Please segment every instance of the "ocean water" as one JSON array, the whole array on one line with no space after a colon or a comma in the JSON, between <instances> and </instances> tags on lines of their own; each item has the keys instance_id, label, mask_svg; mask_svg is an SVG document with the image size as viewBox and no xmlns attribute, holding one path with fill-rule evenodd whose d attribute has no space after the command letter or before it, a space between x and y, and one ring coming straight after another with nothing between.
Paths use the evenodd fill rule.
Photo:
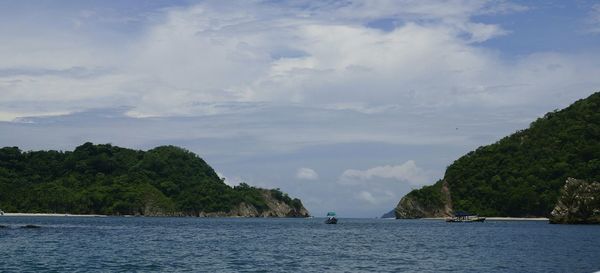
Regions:
<instances>
[{"instance_id":1,"label":"ocean water","mask_svg":"<svg viewBox=\"0 0 600 273\"><path fill-rule=\"evenodd\" d=\"M324 225L322 219L267 219L107 217L97 218L75 217L14 217L0 216L0 225L9 225L0 229L0 272L273 272L536 272L592 272L600 270L600 226L568 225L553 225L538 221L490 221L483 223L446 223L442 221L426 220L340 219L339 225ZM27 224L41 225L36 229L18 228Z\"/></svg>"}]
</instances>

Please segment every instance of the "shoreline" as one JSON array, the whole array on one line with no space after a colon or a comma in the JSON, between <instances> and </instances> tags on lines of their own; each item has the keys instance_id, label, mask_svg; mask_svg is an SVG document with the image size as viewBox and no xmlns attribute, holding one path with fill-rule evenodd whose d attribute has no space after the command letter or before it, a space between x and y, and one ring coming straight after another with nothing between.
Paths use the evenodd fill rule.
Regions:
<instances>
[{"instance_id":1,"label":"shoreline","mask_svg":"<svg viewBox=\"0 0 600 273\"><path fill-rule=\"evenodd\" d=\"M19 217L31 217L35 216L52 217L107 217L107 215L86 214L68 214L48 213L6 213L6 212L2 215L0 215L0 217L4 216Z\"/></svg>"},{"instance_id":2,"label":"shoreline","mask_svg":"<svg viewBox=\"0 0 600 273\"><path fill-rule=\"evenodd\" d=\"M530 217L532 218L524 217L486 217L486 220L508 221L549 221L549 218L541 217Z\"/></svg>"},{"instance_id":3,"label":"shoreline","mask_svg":"<svg viewBox=\"0 0 600 273\"><path fill-rule=\"evenodd\" d=\"M17 217L108 217L111 215L87 214L71 214L49 213L6 213L6 212L2 215L0 215L0 219L2 216ZM549 221L549 218L541 217L486 217L485 216L486 220L497 221ZM424 218L419 219L426 220L445 220L445 217L428 217ZM248 218L246 217L226 216L225 218ZM136 217L133 215L119 215L122 217ZM384 218L379 218L381 219L402 220L406 219ZM283 218L288 218L286 217L280 217Z\"/></svg>"},{"instance_id":4,"label":"shoreline","mask_svg":"<svg viewBox=\"0 0 600 273\"><path fill-rule=\"evenodd\" d=\"M485 217L485 220L498 221L549 221L549 218L541 217ZM420 219L431 220L444 220L447 218L443 217L433 217L431 218L422 218Z\"/></svg>"},{"instance_id":5,"label":"shoreline","mask_svg":"<svg viewBox=\"0 0 600 273\"><path fill-rule=\"evenodd\" d=\"M2 215L0 215L0 220L3 216L14 217L122 217L126 218L141 217L160 218L162 217L185 218L275 218L284 219L293 218L304 219L315 218L313 217L270 217L238 216L216 215L194 216L165 215L156 216L152 215L151 216L141 215L111 215L89 214L73 214L65 213L67 214L55 213L6 213L6 212Z\"/></svg>"}]
</instances>

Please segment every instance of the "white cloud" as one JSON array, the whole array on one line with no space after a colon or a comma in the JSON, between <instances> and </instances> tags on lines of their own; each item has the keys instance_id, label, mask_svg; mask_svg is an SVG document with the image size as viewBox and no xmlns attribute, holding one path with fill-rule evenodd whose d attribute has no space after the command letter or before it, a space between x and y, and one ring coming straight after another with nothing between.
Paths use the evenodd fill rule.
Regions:
<instances>
[{"instance_id":1,"label":"white cloud","mask_svg":"<svg viewBox=\"0 0 600 273\"><path fill-rule=\"evenodd\" d=\"M303 167L304 168L299 168L296 173L296 178L303 180L315 180L319 178L317 172L312 169Z\"/></svg>"},{"instance_id":2,"label":"white cloud","mask_svg":"<svg viewBox=\"0 0 600 273\"><path fill-rule=\"evenodd\" d=\"M1 105L13 105L3 115L12 117L22 113L38 113L41 104L48 113L80 111L85 109L121 105L131 106L130 117L209 115L232 111L226 107L215 107L211 105L243 102L311 105L318 108L357 109L365 113L388 108L391 101L405 107L440 105L514 104L535 102L554 93L564 92L565 85L584 83L586 87L598 84L599 60L587 61L589 56L560 56L554 59L561 68L560 74L544 69L538 70L532 78L530 65L541 65L549 59L526 57L510 63L503 62L495 52L486 50L476 44L508 33L498 25L473 21L473 15L522 11L527 8L505 1L357 1L284 3L206 1L199 5L169 9L147 23L147 29L130 37L127 43L96 44L96 38L65 30L56 35L40 35L39 26L16 33L0 33L9 42L0 46L0 56L3 60L0 71L71 71L74 67L84 71L103 71L86 77L53 73L0 74ZM368 27L367 22L382 18L394 18L402 22L389 32ZM30 54L14 54L25 49Z\"/></svg>"},{"instance_id":3,"label":"white cloud","mask_svg":"<svg viewBox=\"0 0 600 273\"><path fill-rule=\"evenodd\" d=\"M423 105L462 105L485 104L492 106L532 103L549 94L564 91L554 86L558 83L578 83L572 76L588 82L599 69L593 67L597 63L585 64L570 56L554 60L562 68L558 79L547 69L536 70L536 77L522 76L531 74L530 58L524 58L511 63L503 62L496 53L475 45L508 32L497 25L474 22L470 19L474 15L492 12L496 5L487 1L356 1L343 5L315 4L326 11L306 17L297 16L296 10L279 6L239 4L228 7L212 3L170 11L164 23L153 27L140 42L132 62L124 70L141 75L135 81L143 84L128 84L123 88L138 93L140 100L131 102L136 106L129 113L134 116L189 115L204 115L216 110L204 107L205 103L248 102L290 103L322 108L338 108L356 109L355 105L370 105L366 108L383 108L390 102L400 103L402 107L417 107ZM365 26L366 20L396 15L406 22L387 32ZM536 60L540 65L549 60L540 56ZM497 9L510 10L503 1ZM585 73L579 74L580 67L586 67ZM170 96L164 97L164 90L169 90ZM332 22L330 16L338 20Z\"/></svg>"},{"instance_id":4,"label":"white cloud","mask_svg":"<svg viewBox=\"0 0 600 273\"><path fill-rule=\"evenodd\" d=\"M381 179L391 179L408 183L412 185L422 185L431 181L431 179L426 171L418 167L412 159L400 165L391 165L379 166L364 170L347 169L342 174L338 182L342 184L354 184L378 178Z\"/></svg>"},{"instance_id":5,"label":"white cloud","mask_svg":"<svg viewBox=\"0 0 600 273\"><path fill-rule=\"evenodd\" d=\"M360 193L359 191L358 197L359 199L369 203L371 204L375 204L378 202L377 200L370 192L366 191L361 191Z\"/></svg>"},{"instance_id":6,"label":"white cloud","mask_svg":"<svg viewBox=\"0 0 600 273\"><path fill-rule=\"evenodd\" d=\"M497 52L487 49L478 43L508 33L498 25L476 22L472 19L474 15L522 11L523 7L504 1L357 1L315 1L272 4L260 1L236 2L208 1L198 5L163 10L145 25L143 31L128 36L127 44L110 40L110 45L90 42L99 40L80 32L60 31L60 35L46 35L43 26L6 33L7 28L0 29L0 36L8 42L0 44L0 120L11 121L21 116L53 115L57 113L84 112L88 109L127 106L129 117L194 117L197 126L186 130L165 130L159 133L154 127L147 138L176 139L202 139L209 138L250 139L252 143L243 147L259 153L260 149L291 150L310 145L337 143L375 142L411 144L465 143L470 141L465 131L440 134L440 130L464 122L487 124L495 113L503 113L502 121L514 127L514 120L531 120L535 115L512 116L507 108L525 106L538 114L560 107L585 96L600 86L600 57L591 53L574 54L540 53L526 55L507 61ZM382 18L393 18L400 21L394 29L385 31L369 27L367 22ZM486 134L496 133L495 128L483 128ZM93 16L102 16L100 9Z\"/></svg>"},{"instance_id":7,"label":"white cloud","mask_svg":"<svg viewBox=\"0 0 600 273\"><path fill-rule=\"evenodd\" d=\"M369 191L365 190L359 192L356 196L359 200L363 201L371 205L375 205L387 203L391 200L392 200L396 201L398 197L392 192L391 191L374 189L373 191Z\"/></svg>"}]
</instances>

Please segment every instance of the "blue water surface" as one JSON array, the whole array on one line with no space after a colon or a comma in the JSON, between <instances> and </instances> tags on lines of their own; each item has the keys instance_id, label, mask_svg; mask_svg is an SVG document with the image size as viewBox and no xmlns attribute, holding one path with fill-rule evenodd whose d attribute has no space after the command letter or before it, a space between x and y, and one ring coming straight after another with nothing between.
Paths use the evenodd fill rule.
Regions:
<instances>
[{"instance_id":1,"label":"blue water surface","mask_svg":"<svg viewBox=\"0 0 600 273\"><path fill-rule=\"evenodd\" d=\"M592 272L600 270L600 226L570 225L551 225L544 221L488 221L484 223L448 223L432 220L341 219L338 225L324 225L322 219L280 219L105 217L14 217L0 216L0 225L8 226L0 229L0 271L5 272L281 272ZM19 227L28 224L41 225L36 229L24 229Z\"/></svg>"}]
</instances>

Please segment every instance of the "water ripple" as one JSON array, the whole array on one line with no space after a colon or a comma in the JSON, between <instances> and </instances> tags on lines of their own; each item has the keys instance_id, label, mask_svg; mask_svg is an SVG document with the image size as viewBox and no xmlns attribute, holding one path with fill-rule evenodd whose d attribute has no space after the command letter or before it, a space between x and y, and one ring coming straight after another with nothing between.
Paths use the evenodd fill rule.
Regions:
<instances>
[{"instance_id":1,"label":"water ripple","mask_svg":"<svg viewBox=\"0 0 600 273\"><path fill-rule=\"evenodd\" d=\"M0 229L0 271L5 272L282 272L504 272L591 272L600 270L600 226L574 226L552 225L542 222L514 222L491 221L484 223L456 224L427 220L410 220L342 219L339 225L324 225L321 219L216 219L194 218L127 218L117 217L95 218L61 217L0 217L0 224L8 227ZM17 228L29 224L41 225L39 229L25 229Z\"/></svg>"}]
</instances>

